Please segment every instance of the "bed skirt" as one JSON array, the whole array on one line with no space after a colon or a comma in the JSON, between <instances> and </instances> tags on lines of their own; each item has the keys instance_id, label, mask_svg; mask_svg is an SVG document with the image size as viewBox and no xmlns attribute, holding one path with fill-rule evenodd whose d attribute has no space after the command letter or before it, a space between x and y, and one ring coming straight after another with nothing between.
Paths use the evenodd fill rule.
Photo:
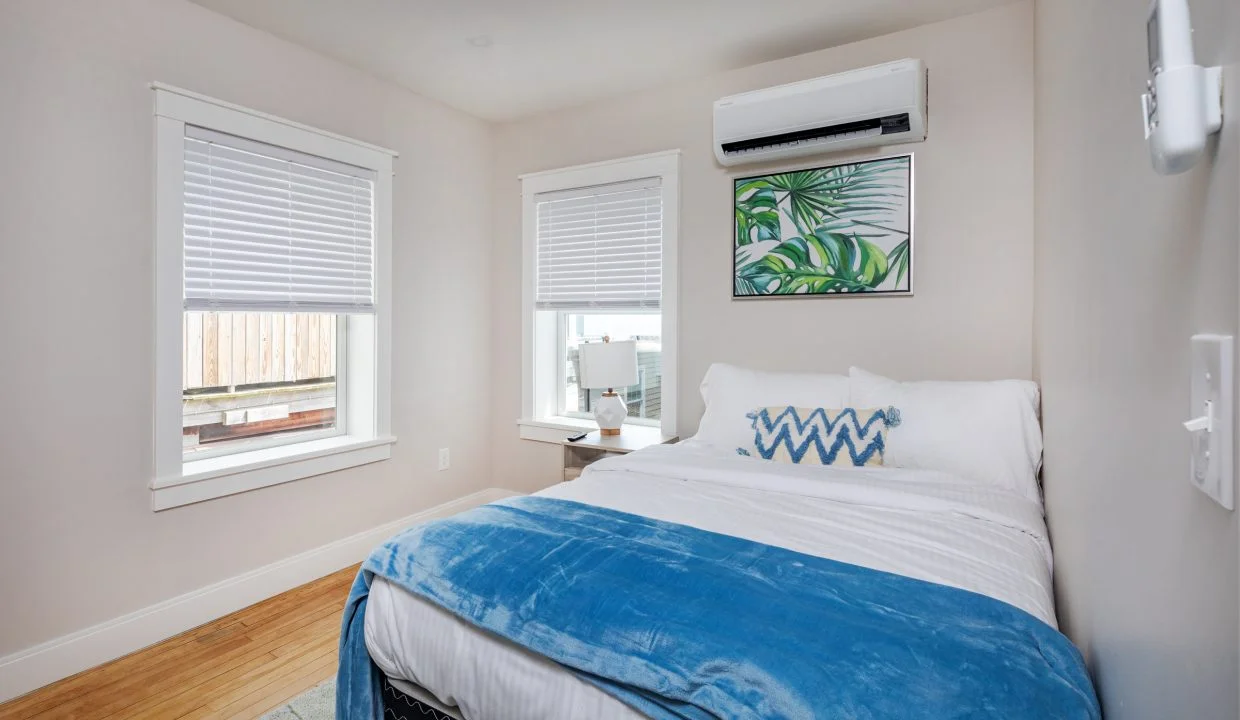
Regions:
<instances>
[{"instance_id":1,"label":"bed skirt","mask_svg":"<svg viewBox=\"0 0 1240 720\"><path fill-rule=\"evenodd\" d=\"M459 714L445 712L403 692L394 686L387 677L382 677L382 699L385 710L385 719L396 720L464 720Z\"/></svg>"}]
</instances>

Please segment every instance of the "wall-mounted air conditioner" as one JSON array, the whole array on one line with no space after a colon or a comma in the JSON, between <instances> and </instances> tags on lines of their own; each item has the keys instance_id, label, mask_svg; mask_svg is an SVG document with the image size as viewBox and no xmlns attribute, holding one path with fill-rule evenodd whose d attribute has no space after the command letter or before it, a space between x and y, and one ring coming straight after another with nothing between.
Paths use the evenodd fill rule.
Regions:
<instances>
[{"instance_id":1,"label":"wall-mounted air conditioner","mask_svg":"<svg viewBox=\"0 0 1240 720\"><path fill-rule=\"evenodd\" d=\"M923 141L926 137L927 103L927 76L925 66L920 60L908 59L723 98L714 103L714 140L716 157L724 165L758 162L874 146Z\"/></svg>"}]
</instances>

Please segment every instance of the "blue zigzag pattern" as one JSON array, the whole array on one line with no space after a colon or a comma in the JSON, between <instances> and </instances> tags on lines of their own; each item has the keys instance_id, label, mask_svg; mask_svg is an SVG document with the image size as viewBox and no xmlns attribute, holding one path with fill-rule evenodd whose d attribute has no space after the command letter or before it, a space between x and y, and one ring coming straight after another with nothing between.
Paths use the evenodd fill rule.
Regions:
<instances>
[{"instance_id":1,"label":"blue zigzag pattern","mask_svg":"<svg viewBox=\"0 0 1240 720\"><path fill-rule=\"evenodd\" d=\"M870 411L864 422L853 407L831 412L821 408L812 409L805 418L801 417L802 409L790 406L783 408L764 408L748 414L755 432L754 445L758 455L767 460L774 459L782 446L793 463L800 464L811 449L815 450L818 463L825 465L835 465L841 449L847 448L852 465L859 466L868 465L876 454L880 462L885 450L885 430L900 424L899 412L894 408ZM746 455L751 454L738 447L738 452Z\"/></svg>"}]
</instances>

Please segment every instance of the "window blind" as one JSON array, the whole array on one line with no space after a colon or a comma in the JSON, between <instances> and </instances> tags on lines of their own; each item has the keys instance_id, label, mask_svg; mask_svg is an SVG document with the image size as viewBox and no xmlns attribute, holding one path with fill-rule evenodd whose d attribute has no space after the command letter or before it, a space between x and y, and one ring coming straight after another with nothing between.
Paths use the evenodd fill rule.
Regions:
<instances>
[{"instance_id":1,"label":"window blind","mask_svg":"<svg viewBox=\"0 0 1240 720\"><path fill-rule=\"evenodd\" d=\"M354 313L374 312L374 172L291 150L187 125L184 146L184 305L186 310L225 310Z\"/></svg>"},{"instance_id":2,"label":"window blind","mask_svg":"<svg viewBox=\"0 0 1240 720\"><path fill-rule=\"evenodd\" d=\"M662 207L661 179L639 180L535 195L537 222L537 248L535 306L540 309L628 308L632 309L659 308L661 295Z\"/></svg>"}]
</instances>

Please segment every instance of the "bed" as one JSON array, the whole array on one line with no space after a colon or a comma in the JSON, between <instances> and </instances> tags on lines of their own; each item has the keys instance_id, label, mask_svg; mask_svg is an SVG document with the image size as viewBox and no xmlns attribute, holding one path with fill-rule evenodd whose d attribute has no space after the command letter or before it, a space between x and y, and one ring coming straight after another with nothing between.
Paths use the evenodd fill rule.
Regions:
<instances>
[{"instance_id":1,"label":"bed","mask_svg":"<svg viewBox=\"0 0 1240 720\"><path fill-rule=\"evenodd\" d=\"M1051 585L1052 561L1040 500L1009 488L966 481L955 473L921 468L828 467L770 462L729 452L716 443L691 440L594 463L579 479L543 490L535 497L666 523L819 558L920 583L926 587L962 590L1010 610L1033 630L1056 627ZM553 718L629 719L647 717L650 708L524 646L481 628L476 623L376 573L371 580L362 618L365 653L382 676L382 701L388 717L462 718L466 720L547 720ZM1066 669L1053 683L1077 685L1069 695L1079 707L1065 717L1096 717L1096 702L1086 680L1081 688L1079 654L1061 663ZM756 716L835 716L825 707L801 712L769 711ZM683 717L710 716L690 707Z\"/></svg>"}]
</instances>

